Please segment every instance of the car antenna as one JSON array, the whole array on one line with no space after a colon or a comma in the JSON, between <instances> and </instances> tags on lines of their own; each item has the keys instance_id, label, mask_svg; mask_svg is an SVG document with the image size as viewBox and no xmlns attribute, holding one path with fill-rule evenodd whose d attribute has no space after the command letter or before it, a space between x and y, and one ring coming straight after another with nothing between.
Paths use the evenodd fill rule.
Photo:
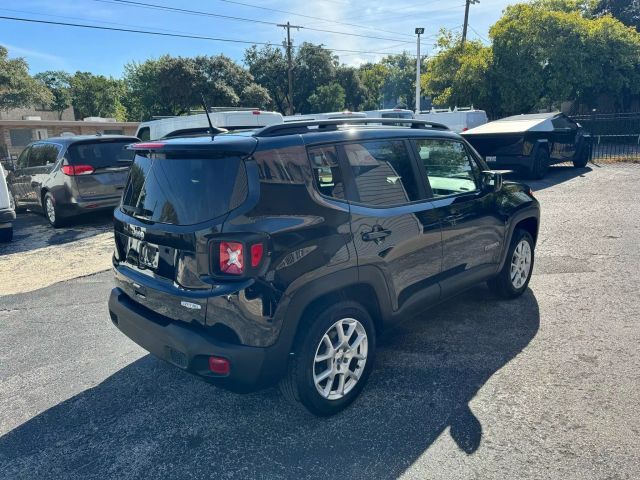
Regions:
<instances>
[{"instance_id":1,"label":"car antenna","mask_svg":"<svg viewBox=\"0 0 640 480\"><path fill-rule=\"evenodd\" d=\"M215 135L228 132L228 130L222 128L214 127L211 120L208 107L206 103L205 97L203 93L201 93L202 106L203 106L208 122L209 126L209 131L211 135L212 139L216 136Z\"/></svg>"}]
</instances>

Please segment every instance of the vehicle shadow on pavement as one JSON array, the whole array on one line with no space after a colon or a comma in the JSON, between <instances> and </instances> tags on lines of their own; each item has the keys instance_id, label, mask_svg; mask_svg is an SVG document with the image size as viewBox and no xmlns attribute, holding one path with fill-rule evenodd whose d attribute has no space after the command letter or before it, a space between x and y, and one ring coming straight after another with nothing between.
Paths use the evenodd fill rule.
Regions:
<instances>
[{"instance_id":1,"label":"vehicle shadow on pavement","mask_svg":"<svg viewBox=\"0 0 640 480\"><path fill-rule=\"evenodd\" d=\"M594 169L590 166L583 168L577 168L565 164L561 165L556 165L549 167L548 172L543 179L537 180L529 179L516 172L505 175L505 180L512 180L528 184L535 191L542 190L560 184L578 177L583 177L591 172ZM593 167L597 168L601 167Z\"/></svg>"},{"instance_id":2,"label":"vehicle shadow on pavement","mask_svg":"<svg viewBox=\"0 0 640 480\"><path fill-rule=\"evenodd\" d=\"M491 377L527 346L539 330L539 306L531 289L520 298L509 302L497 300L481 285L409 321L385 337L378 351L377 366L360 399L349 409L333 418L317 418L289 406L275 388L247 395L236 395L211 386L148 355L135 361L97 385L45 411L0 438L0 470L9 478L340 478L395 478L413 464L443 433L452 437L463 455L475 453L483 441L483 419L472 411L468 403Z\"/></svg>"},{"instance_id":3,"label":"vehicle shadow on pavement","mask_svg":"<svg viewBox=\"0 0 640 480\"><path fill-rule=\"evenodd\" d=\"M5 255L30 251L54 245L62 245L100 234L113 231L113 213L109 211L102 211L89 215L85 215L70 219L65 226L57 229L52 227L42 215L30 212L18 214L17 218L14 224L14 237L12 243L0 244L0 256Z\"/></svg>"}]
</instances>

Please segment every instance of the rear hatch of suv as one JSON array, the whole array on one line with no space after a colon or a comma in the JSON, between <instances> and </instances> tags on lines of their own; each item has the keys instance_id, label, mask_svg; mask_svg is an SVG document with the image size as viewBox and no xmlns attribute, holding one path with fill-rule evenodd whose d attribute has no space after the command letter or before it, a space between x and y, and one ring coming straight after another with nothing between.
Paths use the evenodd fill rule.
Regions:
<instances>
[{"instance_id":1,"label":"rear hatch of suv","mask_svg":"<svg viewBox=\"0 0 640 480\"><path fill-rule=\"evenodd\" d=\"M213 256L212 241L219 238L225 221L231 212L248 203L250 197L248 175L244 158L251 154L254 145L252 141L240 142L243 148L227 148L209 140L209 149L198 143L190 147L183 139L164 143L140 144L134 147L136 153L120 206L115 213L115 234L116 248L114 258L117 282L127 295L143 306L170 318L205 324L207 299L214 288L223 293L224 286L217 282L212 266Z\"/></svg>"},{"instance_id":2,"label":"rear hatch of suv","mask_svg":"<svg viewBox=\"0 0 640 480\"><path fill-rule=\"evenodd\" d=\"M99 138L77 142L70 145L66 155L66 164L63 168L66 174L73 176L79 196L85 200L97 200L105 198L120 196L126 182L128 171L134 156L134 152L126 147L138 141L135 137Z\"/></svg>"}]
</instances>

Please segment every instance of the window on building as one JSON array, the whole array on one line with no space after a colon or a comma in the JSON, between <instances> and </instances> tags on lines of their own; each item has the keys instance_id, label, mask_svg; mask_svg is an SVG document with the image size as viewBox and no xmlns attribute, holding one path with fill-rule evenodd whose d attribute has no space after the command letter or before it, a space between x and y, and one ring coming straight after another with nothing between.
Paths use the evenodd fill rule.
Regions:
<instances>
[{"instance_id":1,"label":"window on building","mask_svg":"<svg viewBox=\"0 0 640 480\"><path fill-rule=\"evenodd\" d=\"M11 146L16 147L22 147L26 146L33 141L32 130L30 129L10 129L9 132L10 136Z\"/></svg>"}]
</instances>

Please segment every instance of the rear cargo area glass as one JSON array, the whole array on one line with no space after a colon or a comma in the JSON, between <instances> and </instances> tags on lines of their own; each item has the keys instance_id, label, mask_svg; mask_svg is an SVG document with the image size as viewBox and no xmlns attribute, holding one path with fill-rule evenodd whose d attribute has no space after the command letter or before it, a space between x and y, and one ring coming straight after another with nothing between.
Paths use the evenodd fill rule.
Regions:
<instances>
[{"instance_id":1,"label":"rear cargo area glass","mask_svg":"<svg viewBox=\"0 0 640 480\"><path fill-rule=\"evenodd\" d=\"M68 154L69 160L72 165L90 165L96 169L112 167L121 167L132 161L134 157L134 152L125 148L134 141L129 138L127 141L103 142L82 143L71 145L68 150Z\"/></svg>"},{"instance_id":2,"label":"rear cargo area glass","mask_svg":"<svg viewBox=\"0 0 640 480\"><path fill-rule=\"evenodd\" d=\"M150 157L138 155L133 163L122 201L122 209L125 213L147 221L177 225L191 225L207 221L225 214L243 202L246 196L247 184L244 163L237 157L200 159L190 158L183 159L165 158L161 155Z\"/></svg>"}]
</instances>

